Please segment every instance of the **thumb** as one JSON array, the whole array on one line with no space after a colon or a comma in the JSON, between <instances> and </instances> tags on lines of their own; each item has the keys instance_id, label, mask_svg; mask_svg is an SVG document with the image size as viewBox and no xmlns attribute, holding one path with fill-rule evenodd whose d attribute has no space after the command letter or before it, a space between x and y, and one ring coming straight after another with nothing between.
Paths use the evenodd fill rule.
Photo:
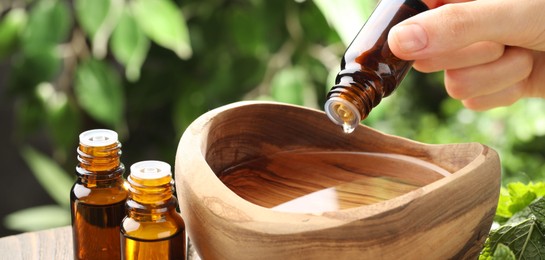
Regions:
<instances>
[{"instance_id":1,"label":"thumb","mask_svg":"<svg viewBox=\"0 0 545 260\"><path fill-rule=\"evenodd\" d=\"M393 53L400 58L410 60L424 59L450 52L468 46L473 43L481 41L492 41L503 44L533 49L545 49L545 39L537 39L540 34L544 38L545 25L545 17L541 13L545 8L545 1L536 1L532 0L520 1L505 0L501 1L491 0L484 0L444 5L435 9L429 10L408 19L393 27L390 31L388 39L389 46Z\"/></svg>"}]
</instances>

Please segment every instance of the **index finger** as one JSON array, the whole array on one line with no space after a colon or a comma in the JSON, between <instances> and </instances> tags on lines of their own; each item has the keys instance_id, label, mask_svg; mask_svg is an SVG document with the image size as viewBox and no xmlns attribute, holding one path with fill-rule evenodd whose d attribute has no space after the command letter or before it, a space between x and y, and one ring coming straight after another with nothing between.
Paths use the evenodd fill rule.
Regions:
<instances>
[{"instance_id":1,"label":"index finger","mask_svg":"<svg viewBox=\"0 0 545 260\"><path fill-rule=\"evenodd\" d=\"M426 11L408 19L393 27L389 35L388 43L393 53L400 58L409 60L424 59L439 55L468 46L473 43L484 41L492 41L508 45L522 46L526 38L531 38L532 32L527 30L523 23L527 23L533 11L528 11L531 2L540 2L538 1L524 1L528 6L521 8L521 2L512 0L498 1L484 0L443 5L437 8ZM519 19L524 16L528 19Z\"/></svg>"}]
</instances>

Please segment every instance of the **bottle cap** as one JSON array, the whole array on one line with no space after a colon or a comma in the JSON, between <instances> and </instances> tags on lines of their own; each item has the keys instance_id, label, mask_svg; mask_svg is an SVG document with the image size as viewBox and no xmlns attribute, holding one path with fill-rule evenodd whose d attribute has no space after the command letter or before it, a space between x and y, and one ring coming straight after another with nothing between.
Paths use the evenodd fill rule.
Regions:
<instances>
[{"instance_id":1,"label":"bottle cap","mask_svg":"<svg viewBox=\"0 0 545 260\"><path fill-rule=\"evenodd\" d=\"M79 135L79 140L81 144L94 147L105 146L113 144L118 142L118 134L114 131L106 129L95 129L93 130L89 130L84 132Z\"/></svg>"},{"instance_id":2,"label":"bottle cap","mask_svg":"<svg viewBox=\"0 0 545 260\"><path fill-rule=\"evenodd\" d=\"M342 126L345 133L351 133L359 124L361 120L361 116L360 113L356 107L348 101L338 97L333 97L328 100L325 104L325 111L330 120L336 124Z\"/></svg>"},{"instance_id":3,"label":"bottle cap","mask_svg":"<svg viewBox=\"0 0 545 260\"><path fill-rule=\"evenodd\" d=\"M138 162L134 164L130 167L130 174L132 178L140 179L145 180L155 179L159 179L170 176L172 175L171 170L171 166L167 163L160 161L148 160L150 161L144 161Z\"/></svg>"}]
</instances>

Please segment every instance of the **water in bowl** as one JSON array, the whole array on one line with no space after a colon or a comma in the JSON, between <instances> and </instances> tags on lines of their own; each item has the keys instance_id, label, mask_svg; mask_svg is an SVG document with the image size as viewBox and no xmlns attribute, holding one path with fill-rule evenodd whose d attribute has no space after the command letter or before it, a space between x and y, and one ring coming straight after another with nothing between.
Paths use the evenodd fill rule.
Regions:
<instances>
[{"instance_id":1,"label":"water in bowl","mask_svg":"<svg viewBox=\"0 0 545 260\"><path fill-rule=\"evenodd\" d=\"M304 213L316 213L346 209L385 201L407 193L447 176L449 172L433 164L411 157L401 155L355 152L323 151L325 152L288 151L254 159L231 167L218 174L222 182L234 192L246 200L255 204L281 211Z\"/></svg>"}]
</instances>

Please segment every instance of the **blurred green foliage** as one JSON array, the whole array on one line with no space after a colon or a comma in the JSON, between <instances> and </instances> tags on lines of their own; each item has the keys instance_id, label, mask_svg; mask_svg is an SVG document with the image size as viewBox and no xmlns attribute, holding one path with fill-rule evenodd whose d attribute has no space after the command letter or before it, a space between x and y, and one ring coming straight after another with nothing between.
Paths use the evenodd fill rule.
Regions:
<instances>
[{"instance_id":1,"label":"blurred green foliage","mask_svg":"<svg viewBox=\"0 0 545 260\"><path fill-rule=\"evenodd\" d=\"M321 109L325 95L332 84L344 50L373 9L376 1L334 0L206 0L72 0L13 0L0 3L0 62L8 64L9 88L6 98L16 99L17 139L21 146L20 152L37 178L58 204L14 213L4 222L14 229L25 229L16 220L37 212L51 219L26 228L40 229L59 225L69 212L65 198L72 182L78 134L84 130L102 127L117 130L123 143L124 161L127 165L151 157L169 162L173 161L178 140L187 126L202 113L225 104L246 99L274 100ZM537 180L545 177L544 155L545 135L545 103L541 100L526 100L509 107L482 113L469 111L447 96L444 90L441 73L421 74L413 71L394 94L381 103L364 123L385 132L428 143L481 142L499 150L503 165L504 182ZM51 150L39 151L26 141L44 132Z\"/></svg>"}]
</instances>

